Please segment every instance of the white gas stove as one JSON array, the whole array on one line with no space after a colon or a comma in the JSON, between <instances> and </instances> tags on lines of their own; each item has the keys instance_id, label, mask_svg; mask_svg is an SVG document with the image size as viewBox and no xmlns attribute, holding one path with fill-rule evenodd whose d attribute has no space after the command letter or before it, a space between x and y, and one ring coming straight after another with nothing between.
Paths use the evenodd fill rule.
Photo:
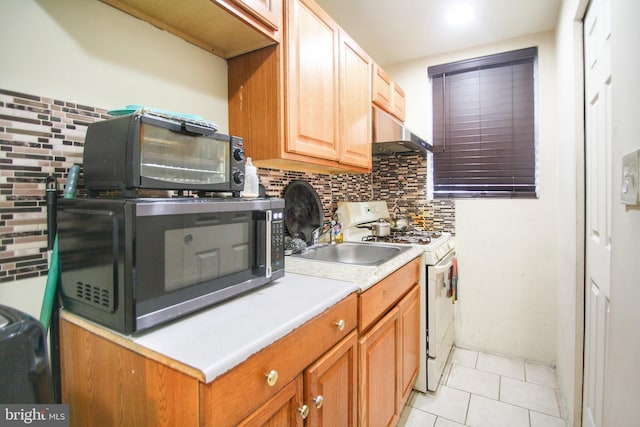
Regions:
<instances>
[{"instance_id":1,"label":"white gas stove","mask_svg":"<svg viewBox=\"0 0 640 427\"><path fill-rule=\"evenodd\" d=\"M337 211L338 221L342 223L343 241L354 242L380 243L396 245L411 245L423 249L423 261L426 268L422 270L419 284L421 297L421 331L420 342L421 348L419 372L414 388L419 391L423 392L436 390L453 344L454 330L454 303L457 298L457 262L455 248L455 242L450 233L419 230L413 230L406 232L391 232L389 236L379 237L372 236L371 230L365 226L381 219L389 220L390 216L386 201L369 201L367 202L339 202ZM455 274L456 279L452 280Z\"/></svg>"},{"instance_id":2,"label":"white gas stove","mask_svg":"<svg viewBox=\"0 0 640 427\"><path fill-rule=\"evenodd\" d=\"M413 229L403 232L391 232L389 236L380 237L372 236L371 231L365 226L381 219L389 220L391 216L386 201L369 201L367 202L339 202L337 212L339 221L343 226L343 235L344 241L353 242L376 242L388 244L399 244L404 245L409 244L420 247L425 253L425 264L430 265L435 265L456 247L450 232L428 231Z\"/></svg>"}]
</instances>

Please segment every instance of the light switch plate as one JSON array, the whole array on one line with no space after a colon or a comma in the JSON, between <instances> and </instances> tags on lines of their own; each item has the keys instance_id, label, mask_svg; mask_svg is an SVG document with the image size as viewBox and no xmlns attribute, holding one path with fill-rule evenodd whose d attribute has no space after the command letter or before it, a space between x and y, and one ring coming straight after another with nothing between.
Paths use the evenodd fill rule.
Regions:
<instances>
[{"instance_id":1,"label":"light switch plate","mask_svg":"<svg viewBox=\"0 0 640 427\"><path fill-rule=\"evenodd\" d=\"M623 156L622 173L621 198L621 203L628 205L638 205L639 195L639 190L640 170L639 166L640 162L640 150L636 150Z\"/></svg>"}]
</instances>

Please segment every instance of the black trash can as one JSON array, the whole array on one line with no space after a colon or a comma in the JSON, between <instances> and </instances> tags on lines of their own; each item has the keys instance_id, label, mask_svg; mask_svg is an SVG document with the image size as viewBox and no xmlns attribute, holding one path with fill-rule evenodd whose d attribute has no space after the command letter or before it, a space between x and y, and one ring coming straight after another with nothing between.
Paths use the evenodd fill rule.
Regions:
<instances>
[{"instance_id":1,"label":"black trash can","mask_svg":"<svg viewBox=\"0 0 640 427\"><path fill-rule=\"evenodd\" d=\"M40 322L27 314L11 307L0 305L0 385L0 403L8 404L15 403L26 403L45 404L53 402L50 367L47 352L46 340L43 326Z\"/></svg>"}]
</instances>

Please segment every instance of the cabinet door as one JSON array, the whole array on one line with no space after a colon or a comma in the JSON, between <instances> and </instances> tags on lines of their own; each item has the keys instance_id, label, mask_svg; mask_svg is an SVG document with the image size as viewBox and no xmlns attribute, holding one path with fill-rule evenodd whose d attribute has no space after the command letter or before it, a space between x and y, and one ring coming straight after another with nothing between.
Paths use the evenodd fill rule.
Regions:
<instances>
[{"instance_id":1,"label":"cabinet door","mask_svg":"<svg viewBox=\"0 0 640 427\"><path fill-rule=\"evenodd\" d=\"M373 68L372 93L372 101L385 110L391 113L392 107L392 82L391 78L381 67L374 63Z\"/></svg>"},{"instance_id":2,"label":"cabinet door","mask_svg":"<svg viewBox=\"0 0 640 427\"><path fill-rule=\"evenodd\" d=\"M304 402L310 407L309 416L306 421L307 427L322 426L357 426L357 331L353 332L335 346L305 371L304 379L305 397Z\"/></svg>"},{"instance_id":3,"label":"cabinet door","mask_svg":"<svg viewBox=\"0 0 640 427\"><path fill-rule=\"evenodd\" d=\"M347 34L340 31L340 120L341 133L340 142L340 162L359 167L370 169L372 160L371 81L371 59Z\"/></svg>"},{"instance_id":4,"label":"cabinet door","mask_svg":"<svg viewBox=\"0 0 640 427\"><path fill-rule=\"evenodd\" d=\"M392 88L392 109L391 113L404 123L405 120L405 93L403 89L399 85L394 82Z\"/></svg>"},{"instance_id":5,"label":"cabinet door","mask_svg":"<svg viewBox=\"0 0 640 427\"><path fill-rule=\"evenodd\" d=\"M284 80L287 103L285 108L287 116L285 126L289 136L286 141L286 148L288 152L330 160L337 161L339 156L338 138L339 132L338 37L339 28L333 20L312 1L298 0L290 0L289 7L287 34L288 42Z\"/></svg>"},{"instance_id":6,"label":"cabinet door","mask_svg":"<svg viewBox=\"0 0 640 427\"><path fill-rule=\"evenodd\" d=\"M198 424L198 380L163 363L148 358L105 337L113 334L108 332L102 336L94 331L100 331L100 327L94 327L90 330L64 319L60 319L60 334L62 401L71 407L70 426L167 426L194 426Z\"/></svg>"},{"instance_id":7,"label":"cabinet door","mask_svg":"<svg viewBox=\"0 0 640 427\"><path fill-rule=\"evenodd\" d=\"M230 0L234 3L247 10L261 22L274 30L280 30L282 19L282 0Z\"/></svg>"},{"instance_id":8,"label":"cabinet door","mask_svg":"<svg viewBox=\"0 0 640 427\"><path fill-rule=\"evenodd\" d=\"M360 372L359 395L359 425L364 426L374 425L389 426L395 425L401 412L399 391L400 387L399 361L400 357L400 321L399 310L397 305L366 334L359 339L359 368Z\"/></svg>"},{"instance_id":9,"label":"cabinet door","mask_svg":"<svg viewBox=\"0 0 640 427\"><path fill-rule=\"evenodd\" d=\"M278 427L303 426L302 407L302 376L300 375L286 386L279 392L238 425L244 427Z\"/></svg>"},{"instance_id":10,"label":"cabinet door","mask_svg":"<svg viewBox=\"0 0 640 427\"><path fill-rule=\"evenodd\" d=\"M420 330L420 299L419 286L416 285L399 303L398 307L400 311L401 327L400 335L401 341L401 357L400 361L401 365L400 370L401 377L400 381L401 387L401 405L406 402L412 389L418 372L420 347L419 340Z\"/></svg>"}]
</instances>

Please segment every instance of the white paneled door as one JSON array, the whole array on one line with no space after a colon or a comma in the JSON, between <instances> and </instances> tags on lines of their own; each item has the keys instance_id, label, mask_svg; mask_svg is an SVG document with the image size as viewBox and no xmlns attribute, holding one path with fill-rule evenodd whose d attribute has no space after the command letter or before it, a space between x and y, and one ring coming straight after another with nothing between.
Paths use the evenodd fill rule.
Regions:
<instances>
[{"instance_id":1,"label":"white paneled door","mask_svg":"<svg viewBox=\"0 0 640 427\"><path fill-rule=\"evenodd\" d=\"M603 427L604 393L606 377L605 370L608 344L610 279L612 181L611 174L611 94L612 84L610 50L611 27L610 23L609 4L611 0L592 0L584 20L586 129L586 245L585 309L585 349L584 370L583 425L589 427Z\"/></svg>"}]
</instances>

